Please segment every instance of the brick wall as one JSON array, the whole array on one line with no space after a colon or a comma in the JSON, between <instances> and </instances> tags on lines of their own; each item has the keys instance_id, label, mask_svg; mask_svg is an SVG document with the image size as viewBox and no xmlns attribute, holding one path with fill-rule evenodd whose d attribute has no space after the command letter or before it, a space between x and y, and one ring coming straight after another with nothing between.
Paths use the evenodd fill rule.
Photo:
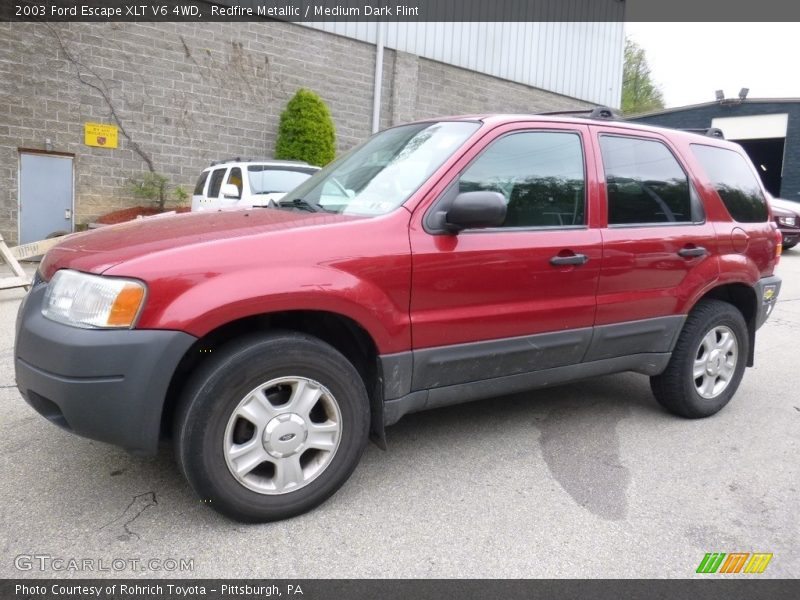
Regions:
<instances>
[{"instance_id":1,"label":"brick wall","mask_svg":"<svg viewBox=\"0 0 800 600\"><path fill-rule=\"evenodd\" d=\"M329 105L336 125L340 152L370 135L375 51L371 45L292 24L274 23L0 24L0 232L9 241L17 240L18 147L43 148L48 137L57 151L75 153L76 223L84 223L116 208L140 204L125 190L126 180L147 170L142 153L174 184L190 190L200 171L212 160L229 156L272 156L280 111L299 87L314 89ZM381 127L422 117L481 112L529 112L586 106L584 102L387 49L384 54ZM112 150L83 146L83 122L115 123L115 115L122 126L119 148Z\"/></svg>"}]
</instances>

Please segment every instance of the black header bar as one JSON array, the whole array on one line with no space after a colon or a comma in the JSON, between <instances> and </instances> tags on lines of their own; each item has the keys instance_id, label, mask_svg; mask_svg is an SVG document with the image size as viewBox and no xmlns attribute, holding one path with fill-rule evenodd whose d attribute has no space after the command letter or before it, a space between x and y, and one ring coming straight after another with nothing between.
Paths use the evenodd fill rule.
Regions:
<instances>
[{"instance_id":1,"label":"black header bar","mask_svg":"<svg viewBox=\"0 0 800 600\"><path fill-rule=\"evenodd\" d=\"M460 600L484 600L488 598L499 600L620 600L688 599L695 600L781 600L800 597L800 583L796 580L772 580L754 579L754 575L742 575L724 579L661 580L486 580L374 580L296 580L276 579L272 580L100 579L32 579L0 580L0 596L5 600L199 600L250 600L254 599L311 600L442 600L452 598Z\"/></svg>"},{"instance_id":2,"label":"black header bar","mask_svg":"<svg viewBox=\"0 0 800 600\"><path fill-rule=\"evenodd\" d=\"M215 22L272 20L293 21L408 22L477 22L494 21L513 22L560 21L617 22L621 21L658 22L743 22L800 21L800 2L783 0L760 0L756 2L728 0L151 0L1 0L0 5L0 21L107 22L211 21ZM721 47L736 40L720 40ZM714 36L712 25L707 35Z\"/></svg>"}]
</instances>

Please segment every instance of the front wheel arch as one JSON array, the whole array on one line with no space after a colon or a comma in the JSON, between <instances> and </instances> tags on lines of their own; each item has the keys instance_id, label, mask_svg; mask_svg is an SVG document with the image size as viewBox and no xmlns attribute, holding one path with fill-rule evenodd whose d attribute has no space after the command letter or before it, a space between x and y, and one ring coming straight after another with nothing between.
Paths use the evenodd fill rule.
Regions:
<instances>
[{"instance_id":1,"label":"front wheel arch","mask_svg":"<svg viewBox=\"0 0 800 600\"><path fill-rule=\"evenodd\" d=\"M276 330L247 335L222 347L211 360L191 376L176 410L173 441L178 465L197 494L211 503L211 507L231 518L245 522L264 522L299 515L325 501L348 479L358 462L367 440L369 424L369 401L361 378L351 363L334 348L318 339L302 333ZM250 423L250 430L237 433L238 425ZM315 453L305 466L302 461L308 451ZM256 473L254 469L271 465L274 469ZM331 426L336 430L336 440L330 438ZM244 469L240 478L236 473L240 466ZM323 404L329 404L334 408L325 411ZM284 477L284 467L293 472ZM274 400L267 391L277 394Z\"/></svg>"},{"instance_id":2,"label":"front wheel arch","mask_svg":"<svg viewBox=\"0 0 800 600\"><path fill-rule=\"evenodd\" d=\"M329 344L346 357L355 367L364 381L370 400L370 407L373 415L372 434L378 440L383 440L383 426L382 417L383 403L380 366L378 358L379 352L375 341L361 324L345 316L325 311L283 311L252 316L227 323L197 340L185 354L174 372L163 404L160 431L160 438L170 438L172 434L172 425L178 401L187 382L193 372L214 356L214 352L219 350L226 345L255 332L269 333L278 330L307 334ZM382 448L386 445L379 443Z\"/></svg>"}]
</instances>

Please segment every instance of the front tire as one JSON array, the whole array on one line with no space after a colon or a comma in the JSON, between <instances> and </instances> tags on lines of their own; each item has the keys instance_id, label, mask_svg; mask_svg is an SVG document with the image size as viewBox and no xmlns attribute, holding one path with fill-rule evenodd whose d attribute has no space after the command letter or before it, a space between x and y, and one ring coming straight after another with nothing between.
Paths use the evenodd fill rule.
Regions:
<instances>
[{"instance_id":1,"label":"front tire","mask_svg":"<svg viewBox=\"0 0 800 600\"><path fill-rule=\"evenodd\" d=\"M652 391L659 403L672 413L688 418L704 418L717 413L729 402L737 390L741 381L749 352L749 339L747 327L741 312L728 302L707 298L698 303L688 316L665 371L650 379Z\"/></svg>"},{"instance_id":2,"label":"front tire","mask_svg":"<svg viewBox=\"0 0 800 600\"><path fill-rule=\"evenodd\" d=\"M264 522L296 516L321 504L343 485L357 465L367 441L370 415L368 398L363 382L354 366L334 348L318 339L304 334L287 332L253 336L224 347L190 379L182 396L175 421L174 443L179 466L198 495L214 509L236 520L247 522Z\"/></svg>"}]
</instances>

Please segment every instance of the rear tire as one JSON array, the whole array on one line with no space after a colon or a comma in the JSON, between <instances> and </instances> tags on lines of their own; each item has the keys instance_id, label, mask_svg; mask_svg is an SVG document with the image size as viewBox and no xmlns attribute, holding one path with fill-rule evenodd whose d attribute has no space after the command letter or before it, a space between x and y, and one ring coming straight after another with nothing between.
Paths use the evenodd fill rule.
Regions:
<instances>
[{"instance_id":1,"label":"rear tire","mask_svg":"<svg viewBox=\"0 0 800 600\"><path fill-rule=\"evenodd\" d=\"M650 379L652 391L658 402L672 413L688 418L704 418L717 413L729 402L737 390L742 378L749 352L749 339L747 327L741 312L728 302L707 298L698 303L688 316L665 371Z\"/></svg>"},{"instance_id":2,"label":"rear tire","mask_svg":"<svg viewBox=\"0 0 800 600\"><path fill-rule=\"evenodd\" d=\"M785 241L782 245L783 250L788 250L793 248L798 244L798 240L793 242L785 243Z\"/></svg>"},{"instance_id":3,"label":"rear tire","mask_svg":"<svg viewBox=\"0 0 800 600\"><path fill-rule=\"evenodd\" d=\"M370 415L368 399L364 384L354 366L334 348L318 339L304 334L284 332L255 335L223 347L209 362L202 365L187 384L176 413L174 443L178 464L192 487L203 501L226 516L245 522L264 522L296 516L321 504L341 487L356 467L367 442Z\"/></svg>"}]
</instances>

